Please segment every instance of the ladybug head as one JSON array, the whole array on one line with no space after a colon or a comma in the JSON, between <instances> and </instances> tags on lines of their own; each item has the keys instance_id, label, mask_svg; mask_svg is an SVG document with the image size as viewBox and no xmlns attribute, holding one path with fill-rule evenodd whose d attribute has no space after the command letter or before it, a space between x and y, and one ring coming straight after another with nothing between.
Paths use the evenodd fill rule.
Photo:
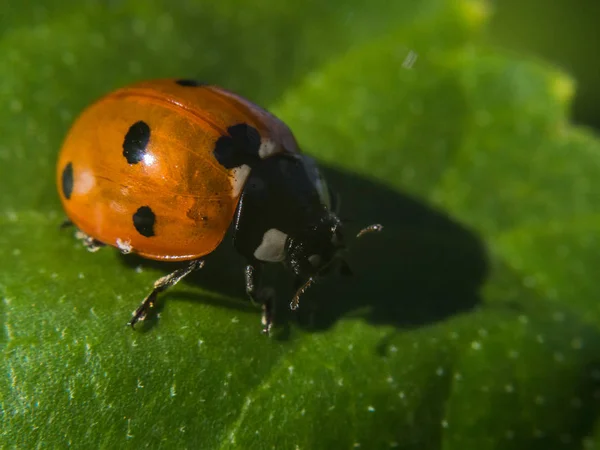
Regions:
<instances>
[{"instance_id":1,"label":"ladybug head","mask_svg":"<svg viewBox=\"0 0 600 450\"><path fill-rule=\"evenodd\" d=\"M290 305L291 309L297 309L299 298L310 285L318 278L327 274L336 269L343 275L352 275L351 271L343 256L346 249L346 244L342 222L335 213L329 212L315 225L310 227L299 235L287 240L287 264L296 275L298 289ZM357 238L371 232L380 231L383 227L377 223L363 229L357 234Z\"/></svg>"}]
</instances>

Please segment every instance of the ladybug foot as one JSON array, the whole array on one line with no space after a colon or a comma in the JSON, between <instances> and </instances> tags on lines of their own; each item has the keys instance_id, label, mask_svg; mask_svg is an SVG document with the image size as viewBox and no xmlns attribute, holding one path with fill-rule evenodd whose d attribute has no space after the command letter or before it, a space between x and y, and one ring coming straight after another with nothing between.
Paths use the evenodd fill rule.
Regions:
<instances>
[{"instance_id":1,"label":"ladybug foot","mask_svg":"<svg viewBox=\"0 0 600 450\"><path fill-rule=\"evenodd\" d=\"M132 327L132 329L135 329L135 324L146 319L148 313L154 306L157 295L157 292L153 291L140 305L132 314L132 318L127 325Z\"/></svg>"},{"instance_id":2,"label":"ladybug foot","mask_svg":"<svg viewBox=\"0 0 600 450\"><path fill-rule=\"evenodd\" d=\"M253 305L261 305L262 311L261 322L263 326L262 333L270 336L271 329L273 325L275 292L273 288L270 287L258 288L261 284L262 272L262 265L255 261L253 261L246 266L245 271L246 292Z\"/></svg>"},{"instance_id":3,"label":"ladybug foot","mask_svg":"<svg viewBox=\"0 0 600 450\"><path fill-rule=\"evenodd\" d=\"M260 291L259 296L262 301L262 311L261 322L263 326L262 333L269 336L272 328L274 319L274 315L275 293L273 289L269 287L265 287Z\"/></svg>"},{"instance_id":4,"label":"ladybug foot","mask_svg":"<svg viewBox=\"0 0 600 450\"><path fill-rule=\"evenodd\" d=\"M132 313L132 318L127 325L133 328L137 322L145 320L149 312L154 306L159 293L178 283L179 281L192 272L201 268L205 265L203 260L193 260L183 267L169 274L158 279L154 284L154 288L146 298L142 302L138 308Z\"/></svg>"}]
</instances>

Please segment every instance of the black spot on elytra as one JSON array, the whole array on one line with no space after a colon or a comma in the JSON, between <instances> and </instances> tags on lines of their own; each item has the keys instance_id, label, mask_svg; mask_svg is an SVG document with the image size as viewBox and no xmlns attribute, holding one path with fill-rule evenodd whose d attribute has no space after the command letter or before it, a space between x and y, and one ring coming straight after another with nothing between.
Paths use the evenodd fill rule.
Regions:
<instances>
[{"instance_id":1,"label":"black spot on elytra","mask_svg":"<svg viewBox=\"0 0 600 450\"><path fill-rule=\"evenodd\" d=\"M134 226L138 232L142 235L146 237L151 237L155 235L154 233L155 215L149 206L141 206L133 215L133 222Z\"/></svg>"},{"instance_id":2,"label":"black spot on elytra","mask_svg":"<svg viewBox=\"0 0 600 450\"><path fill-rule=\"evenodd\" d=\"M129 164L136 164L143 160L150 138L151 131L149 126L143 121L138 121L131 126L125 136L123 144L123 155Z\"/></svg>"},{"instance_id":3,"label":"black spot on elytra","mask_svg":"<svg viewBox=\"0 0 600 450\"><path fill-rule=\"evenodd\" d=\"M206 83L191 79L178 79L180 80L176 80L176 84L187 87L199 87L207 85L207 83Z\"/></svg>"},{"instance_id":4,"label":"black spot on elytra","mask_svg":"<svg viewBox=\"0 0 600 450\"><path fill-rule=\"evenodd\" d=\"M64 197L68 200L71 196L73 189L74 180L73 177L73 169L72 164L70 161L64 168L62 174L62 189Z\"/></svg>"},{"instance_id":5,"label":"black spot on elytra","mask_svg":"<svg viewBox=\"0 0 600 450\"><path fill-rule=\"evenodd\" d=\"M227 169L231 169L246 164L250 166L259 161L260 161L259 150L261 143L261 138L259 132L253 127L245 123L241 123L232 126L227 129L229 135L221 136L217 141L213 153L218 162Z\"/></svg>"}]
</instances>

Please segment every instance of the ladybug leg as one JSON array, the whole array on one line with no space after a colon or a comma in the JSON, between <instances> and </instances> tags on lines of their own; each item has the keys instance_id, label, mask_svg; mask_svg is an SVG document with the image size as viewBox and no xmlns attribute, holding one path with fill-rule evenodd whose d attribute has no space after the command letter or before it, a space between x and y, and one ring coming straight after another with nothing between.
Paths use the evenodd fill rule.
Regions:
<instances>
[{"instance_id":1,"label":"ladybug leg","mask_svg":"<svg viewBox=\"0 0 600 450\"><path fill-rule=\"evenodd\" d=\"M86 249L91 252L95 252L101 247L105 246L105 244L87 235L87 234L76 228L75 235L76 240L80 240ZM68 228L74 226L73 222L69 219L65 219L61 224L59 228L62 229Z\"/></svg>"},{"instance_id":2,"label":"ladybug leg","mask_svg":"<svg viewBox=\"0 0 600 450\"><path fill-rule=\"evenodd\" d=\"M259 302L258 293L259 290L258 285L260 282L262 274L262 264L258 263L259 264L248 264L245 269L245 278L246 292L252 303L255 307Z\"/></svg>"},{"instance_id":3,"label":"ladybug leg","mask_svg":"<svg viewBox=\"0 0 600 450\"><path fill-rule=\"evenodd\" d=\"M310 277L305 280L299 277L294 280L294 288L296 292L290 303L290 309L294 311L299 307L300 298L305 292L308 288L312 286L312 284L316 282L316 277Z\"/></svg>"},{"instance_id":4,"label":"ladybug leg","mask_svg":"<svg viewBox=\"0 0 600 450\"><path fill-rule=\"evenodd\" d=\"M59 228L62 229L68 228L74 225L72 221L70 219L66 219L60 224Z\"/></svg>"},{"instance_id":5,"label":"ladybug leg","mask_svg":"<svg viewBox=\"0 0 600 450\"><path fill-rule=\"evenodd\" d=\"M271 329L274 321L275 309L275 299L274 290L269 287L265 287L260 292L262 300L262 309L261 322L263 326L262 332L267 335L270 335Z\"/></svg>"},{"instance_id":6,"label":"ladybug leg","mask_svg":"<svg viewBox=\"0 0 600 450\"><path fill-rule=\"evenodd\" d=\"M269 335L273 324L274 310L274 290L269 287L260 287L262 275L262 264L257 262L247 264L245 271L246 292L254 306L260 302L262 310L261 322L263 326L262 332Z\"/></svg>"},{"instance_id":7,"label":"ladybug leg","mask_svg":"<svg viewBox=\"0 0 600 450\"><path fill-rule=\"evenodd\" d=\"M105 244L91 237L85 233L78 229L76 229L75 234L76 239L80 240L83 245L87 250L91 252L97 252L100 248L105 246Z\"/></svg>"},{"instance_id":8,"label":"ladybug leg","mask_svg":"<svg viewBox=\"0 0 600 450\"><path fill-rule=\"evenodd\" d=\"M153 308L159 293L178 283L182 279L194 271L200 269L205 265L203 260L192 260L185 266L167 275L160 278L154 283L154 287L150 294L145 298L137 309L132 313L132 319L126 324L134 328L137 322L145 320L150 309Z\"/></svg>"}]
</instances>

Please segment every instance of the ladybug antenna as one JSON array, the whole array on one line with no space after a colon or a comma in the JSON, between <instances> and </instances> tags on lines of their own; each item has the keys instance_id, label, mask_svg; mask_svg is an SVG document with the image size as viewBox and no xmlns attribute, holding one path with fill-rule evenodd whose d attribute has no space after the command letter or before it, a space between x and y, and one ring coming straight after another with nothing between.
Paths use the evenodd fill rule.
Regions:
<instances>
[{"instance_id":1,"label":"ladybug antenna","mask_svg":"<svg viewBox=\"0 0 600 450\"><path fill-rule=\"evenodd\" d=\"M313 283L315 283L317 277L323 273L328 266L324 267L314 276L309 277L297 290L290 304L290 309L295 311L298 307L300 298ZM374 232L380 232L384 227L380 224L374 224L360 230L356 237L359 238L363 235ZM340 270L342 275L351 276L352 272L346 261L342 260ZM337 226L337 224L332 231L335 233Z\"/></svg>"},{"instance_id":2,"label":"ladybug antenna","mask_svg":"<svg viewBox=\"0 0 600 450\"><path fill-rule=\"evenodd\" d=\"M356 236L356 238L359 238L366 234L374 232L378 232L382 231L383 227L381 224L374 224L369 226L368 226L359 231L359 232Z\"/></svg>"}]
</instances>

